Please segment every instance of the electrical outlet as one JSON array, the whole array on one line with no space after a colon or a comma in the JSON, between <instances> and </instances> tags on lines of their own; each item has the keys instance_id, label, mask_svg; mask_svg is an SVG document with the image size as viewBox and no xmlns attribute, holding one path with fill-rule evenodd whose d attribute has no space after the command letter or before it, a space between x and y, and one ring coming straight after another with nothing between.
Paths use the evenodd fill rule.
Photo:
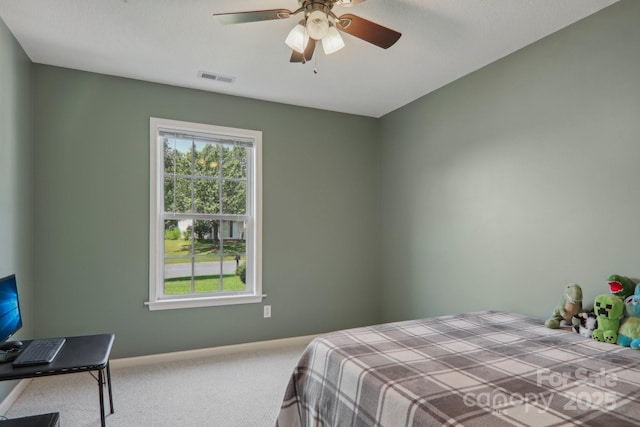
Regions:
<instances>
[{"instance_id":1,"label":"electrical outlet","mask_svg":"<svg viewBox=\"0 0 640 427\"><path fill-rule=\"evenodd\" d=\"M271 307L270 305L266 305L263 307L264 311L264 318L270 318L271 316Z\"/></svg>"}]
</instances>

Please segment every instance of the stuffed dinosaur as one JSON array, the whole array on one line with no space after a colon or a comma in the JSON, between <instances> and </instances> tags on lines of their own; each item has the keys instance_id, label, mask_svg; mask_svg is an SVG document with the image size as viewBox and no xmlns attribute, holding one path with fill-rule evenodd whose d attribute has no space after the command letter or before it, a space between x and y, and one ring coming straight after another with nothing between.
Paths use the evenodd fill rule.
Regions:
<instances>
[{"instance_id":1,"label":"stuffed dinosaur","mask_svg":"<svg viewBox=\"0 0 640 427\"><path fill-rule=\"evenodd\" d=\"M623 300L629 296L633 295L634 293L635 284L632 280L625 276L617 275L611 275L607 280L611 293L619 297Z\"/></svg>"},{"instance_id":2,"label":"stuffed dinosaur","mask_svg":"<svg viewBox=\"0 0 640 427\"><path fill-rule=\"evenodd\" d=\"M592 338L598 341L616 344L618 336L617 334L620 324L620 319L624 311L624 302L617 296L609 294L604 294L596 297L594 304L594 311L598 318L598 327L592 332Z\"/></svg>"},{"instance_id":3,"label":"stuffed dinosaur","mask_svg":"<svg viewBox=\"0 0 640 427\"><path fill-rule=\"evenodd\" d=\"M622 323L618 332L618 338L617 343L622 346L630 347L634 349L640 349L640 284L638 284L635 289L635 294L626 298L624 302L625 306L625 311L628 317Z\"/></svg>"},{"instance_id":4,"label":"stuffed dinosaur","mask_svg":"<svg viewBox=\"0 0 640 427\"><path fill-rule=\"evenodd\" d=\"M545 322L545 326L549 328L555 329L559 328L562 321L564 321L570 325L572 325L573 316L582 311L582 288L577 284L573 283L566 286L565 291L558 306L554 310L550 318Z\"/></svg>"}]
</instances>

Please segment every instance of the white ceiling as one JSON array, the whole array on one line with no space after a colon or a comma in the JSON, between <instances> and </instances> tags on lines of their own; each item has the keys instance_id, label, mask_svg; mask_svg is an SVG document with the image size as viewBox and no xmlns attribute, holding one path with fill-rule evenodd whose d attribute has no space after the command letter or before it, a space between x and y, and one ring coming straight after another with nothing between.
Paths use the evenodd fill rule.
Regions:
<instances>
[{"instance_id":1,"label":"white ceiling","mask_svg":"<svg viewBox=\"0 0 640 427\"><path fill-rule=\"evenodd\" d=\"M0 16L33 62L290 104L375 117L379 117L599 10L619 0L369 0L349 8L335 6L335 14L351 13L401 32L403 37L387 51L344 33L345 48L329 56L317 49L313 60L304 65L289 62L291 51L284 43L285 37L301 15L288 19L231 25L217 25L211 15L218 13L270 9L298 9L297 0L0 0ZM201 70L236 78L232 84L201 79L197 76Z\"/></svg>"}]
</instances>

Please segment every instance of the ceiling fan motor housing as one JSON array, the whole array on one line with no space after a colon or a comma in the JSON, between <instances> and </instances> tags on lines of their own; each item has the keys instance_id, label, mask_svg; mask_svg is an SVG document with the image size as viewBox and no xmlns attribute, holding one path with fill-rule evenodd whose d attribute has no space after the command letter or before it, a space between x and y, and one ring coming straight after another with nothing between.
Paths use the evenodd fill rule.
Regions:
<instances>
[{"instance_id":1,"label":"ceiling fan motor housing","mask_svg":"<svg viewBox=\"0 0 640 427\"><path fill-rule=\"evenodd\" d=\"M309 36L315 40L320 40L327 36L329 28L328 14L331 8L323 2L313 1L307 1L304 6L305 8L306 28Z\"/></svg>"}]
</instances>

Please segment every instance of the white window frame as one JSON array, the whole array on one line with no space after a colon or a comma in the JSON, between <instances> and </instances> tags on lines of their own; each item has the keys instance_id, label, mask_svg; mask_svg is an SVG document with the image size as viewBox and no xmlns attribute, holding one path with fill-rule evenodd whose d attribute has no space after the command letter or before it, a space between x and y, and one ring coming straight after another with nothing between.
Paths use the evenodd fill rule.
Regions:
<instances>
[{"instance_id":1,"label":"white window frame","mask_svg":"<svg viewBox=\"0 0 640 427\"><path fill-rule=\"evenodd\" d=\"M149 255L149 301L145 303L150 310L159 310L255 303L261 302L264 296L262 290L262 131L241 129L151 117L150 122L150 232ZM211 133L227 137L253 140L253 156L252 167L247 171L248 185L253 190L248 192L248 229L252 235L247 240L246 257L247 267L247 290L239 293L215 295L209 294L192 294L176 296L164 296L164 163L163 138L159 135L160 130L187 133Z\"/></svg>"}]
</instances>

